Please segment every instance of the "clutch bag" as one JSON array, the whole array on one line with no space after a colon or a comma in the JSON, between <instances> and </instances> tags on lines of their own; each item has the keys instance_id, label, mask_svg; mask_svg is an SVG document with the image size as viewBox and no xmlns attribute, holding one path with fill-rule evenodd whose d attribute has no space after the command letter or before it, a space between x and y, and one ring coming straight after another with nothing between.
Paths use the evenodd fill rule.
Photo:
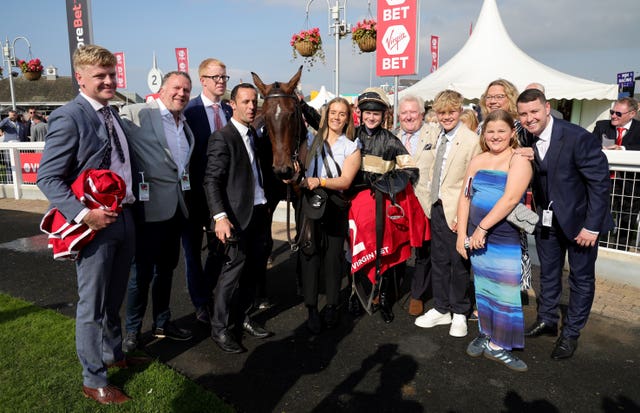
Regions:
<instances>
[{"instance_id":1,"label":"clutch bag","mask_svg":"<svg viewBox=\"0 0 640 413\"><path fill-rule=\"evenodd\" d=\"M519 228L530 234L534 232L535 227L539 220L539 217L537 213L526 207L523 203L519 203L510 213L506 218L506 220L514 225Z\"/></svg>"}]
</instances>

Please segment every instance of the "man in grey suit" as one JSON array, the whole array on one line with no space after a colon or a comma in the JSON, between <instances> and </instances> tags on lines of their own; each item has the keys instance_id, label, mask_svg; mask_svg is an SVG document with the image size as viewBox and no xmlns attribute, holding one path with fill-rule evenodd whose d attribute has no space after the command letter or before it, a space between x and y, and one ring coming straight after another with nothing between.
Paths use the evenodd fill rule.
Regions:
<instances>
[{"instance_id":1,"label":"man in grey suit","mask_svg":"<svg viewBox=\"0 0 640 413\"><path fill-rule=\"evenodd\" d=\"M193 150L194 140L193 135L184 118L183 111L188 102L192 85L189 75L184 72L175 71L164 75L159 93L159 99L151 102L122 107L121 113L130 141L136 167L134 176L138 184L138 197L143 205L144 218L139 220L137 250L134 270L129 282L126 315L124 352L132 352L139 344L141 327L148 299L149 288L153 280L152 296L153 320L152 335L157 338L170 338L176 340L187 340L191 338L191 332L176 326L170 319L171 315L169 307L173 272L178 263L180 248L180 234L188 216L183 192L190 190L189 161Z\"/></svg>"},{"instance_id":2,"label":"man in grey suit","mask_svg":"<svg viewBox=\"0 0 640 413\"><path fill-rule=\"evenodd\" d=\"M115 96L116 86L115 56L103 47L87 45L76 50L73 57L73 66L80 93L76 98L51 114L47 141L38 172L37 185L54 207L60 211L69 223L84 223L97 233L94 239L82 249L76 264L79 300L76 315L76 345L83 372L83 394L103 404L122 403L130 399L118 388L107 383L107 368L112 365L126 366L127 361L122 351L121 322L119 312L124 296L135 245L135 232L132 212L128 207L135 200L132 190L132 171L127 141L118 117L109 106L109 100ZM74 195L69 186L86 169L110 169L124 179L126 186L126 195L121 213L103 209L88 209ZM113 128L108 130L105 121L108 116L113 122Z\"/></svg>"}]
</instances>

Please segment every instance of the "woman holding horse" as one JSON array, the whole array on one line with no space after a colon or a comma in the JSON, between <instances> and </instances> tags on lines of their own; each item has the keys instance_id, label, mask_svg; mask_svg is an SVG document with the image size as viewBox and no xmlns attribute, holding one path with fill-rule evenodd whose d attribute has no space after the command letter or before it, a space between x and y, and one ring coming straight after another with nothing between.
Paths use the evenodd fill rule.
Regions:
<instances>
[{"instance_id":1,"label":"woman holding horse","mask_svg":"<svg viewBox=\"0 0 640 413\"><path fill-rule=\"evenodd\" d=\"M305 304L308 310L307 328L314 334L321 333L322 323L318 310L318 287L321 272L324 277L327 302L324 312L324 323L327 328L334 327L338 320L337 308L342 275L345 268L343 246L348 232L348 204L341 196L341 192L349 188L360 166L361 157L358 142L354 140L355 131L350 104L343 98L338 97L331 100L322 116L317 134L301 147L300 160L306 168L306 176L301 185L308 191L304 196L308 199L318 194L325 199L324 212L319 218L308 214L304 219L316 218L307 223L312 226L312 251L301 252L302 286ZM303 206L302 211L303 216L307 209Z\"/></svg>"}]
</instances>

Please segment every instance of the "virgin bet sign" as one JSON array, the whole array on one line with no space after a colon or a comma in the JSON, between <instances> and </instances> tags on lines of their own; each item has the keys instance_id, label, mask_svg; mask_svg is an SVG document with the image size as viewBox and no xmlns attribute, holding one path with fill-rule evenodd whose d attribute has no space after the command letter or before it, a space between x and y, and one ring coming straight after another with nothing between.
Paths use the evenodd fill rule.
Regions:
<instances>
[{"instance_id":1,"label":"virgin bet sign","mask_svg":"<svg viewBox=\"0 0 640 413\"><path fill-rule=\"evenodd\" d=\"M378 32L378 40L376 72L377 76L388 76L411 75L417 73L417 51L418 29L417 25L418 17L418 0L379 0L378 5L377 22Z\"/></svg>"}]
</instances>

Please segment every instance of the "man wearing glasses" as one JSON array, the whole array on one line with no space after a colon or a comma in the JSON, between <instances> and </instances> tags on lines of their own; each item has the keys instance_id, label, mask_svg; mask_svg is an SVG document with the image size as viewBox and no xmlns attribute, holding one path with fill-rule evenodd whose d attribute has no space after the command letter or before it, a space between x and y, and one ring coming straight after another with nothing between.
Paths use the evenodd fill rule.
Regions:
<instances>
[{"instance_id":1,"label":"man wearing glasses","mask_svg":"<svg viewBox=\"0 0 640 413\"><path fill-rule=\"evenodd\" d=\"M182 242L185 258L187 284L190 297L195 308L197 320L209 326L212 290L215 286L221 266L221 259L216 259L217 239L213 233L207 233L208 251L203 269L201 255L204 227L209 228L210 217L203 185L204 175L207 162L206 153L209 139L212 134L226 125L233 113L232 108L222 100L227 88L229 77L226 72L226 65L219 60L209 57L200 63L198 71L202 90L201 94L189 102L184 113L186 120L194 135L195 143L190 165L191 189L186 198L189 217L182 235Z\"/></svg>"},{"instance_id":2,"label":"man wearing glasses","mask_svg":"<svg viewBox=\"0 0 640 413\"><path fill-rule=\"evenodd\" d=\"M617 100L612 108L609 112L611 117L610 120L602 120L597 122L593 132L597 137L603 139L603 148L610 150L640 150L640 121L634 119L637 113L638 107L638 103L635 99L628 97L624 97Z\"/></svg>"}]
</instances>

